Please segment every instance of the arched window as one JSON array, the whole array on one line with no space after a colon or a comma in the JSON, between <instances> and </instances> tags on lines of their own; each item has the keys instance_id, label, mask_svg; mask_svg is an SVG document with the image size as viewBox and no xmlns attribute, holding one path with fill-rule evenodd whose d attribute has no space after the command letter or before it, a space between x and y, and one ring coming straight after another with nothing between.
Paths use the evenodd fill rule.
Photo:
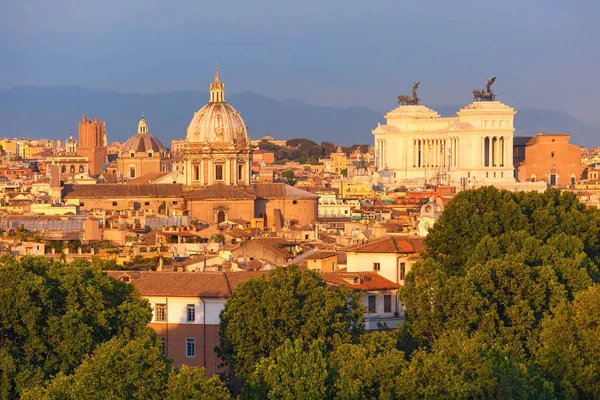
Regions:
<instances>
[{"instance_id":1,"label":"arched window","mask_svg":"<svg viewBox=\"0 0 600 400\"><path fill-rule=\"evenodd\" d=\"M62 173L66 173L66 166L64 165L62 165L61 170Z\"/></svg>"},{"instance_id":2,"label":"arched window","mask_svg":"<svg viewBox=\"0 0 600 400\"><path fill-rule=\"evenodd\" d=\"M75 173L75 167L76 166L72 165L70 167L70 173Z\"/></svg>"},{"instance_id":3,"label":"arched window","mask_svg":"<svg viewBox=\"0 0 600 400\"><path fill-rule=\"evenodd\" d=\"M83 173L84 172L84 168L83 165L80 165L79 168L79 173Z\"/></svg>"},{"instance_id":4,"label":"arched window","mask_svg":"<svg viewBox=\"0 0 600 400\"><path fill-rule=\"evenodd\" d=\"M536 176L534 173L531 177L531 182L536 182Z\"/></svg>"}]
</instances>

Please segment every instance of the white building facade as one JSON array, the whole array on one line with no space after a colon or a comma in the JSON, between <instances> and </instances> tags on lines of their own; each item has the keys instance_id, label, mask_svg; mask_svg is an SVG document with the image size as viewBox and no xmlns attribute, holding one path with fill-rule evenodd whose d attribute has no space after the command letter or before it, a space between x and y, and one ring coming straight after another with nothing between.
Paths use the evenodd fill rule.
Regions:
<instances>
[{"instance_id":1,"label":"white building facade","mask_svg":"<svg viewBox=\"0 0 600 400\"><path fill-rule=\"evenodd\" d=\"M385 115L387 124L377 126L373 131L377 171L387 168L393 173L391 183L420 185L426 183L464 185L464 186L510 184L515 182L513 161L514 109L498 101L482 101L473 103L463 108L453 117L442 117L436 112L422 105L402 105Z\"/></svg>"}]
</instances>

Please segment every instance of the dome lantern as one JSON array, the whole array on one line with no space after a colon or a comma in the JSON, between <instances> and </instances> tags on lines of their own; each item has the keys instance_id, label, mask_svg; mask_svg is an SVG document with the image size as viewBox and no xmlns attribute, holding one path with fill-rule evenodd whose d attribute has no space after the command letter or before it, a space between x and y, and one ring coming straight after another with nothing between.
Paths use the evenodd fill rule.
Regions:
<instances>
[{"instance_id":1,"label":"dome lantern","mask_svg":"<svg viewBox=\"0 0 600 400\"><path fill-rule=\"evenodd\" d=\"M210 103L225 103L224 96L224 84L220 81L218 64L217 62L215 78L213 82L210 86Z\"/></svg>"},{"instance_id":2,"label":"dome lantern","mask_svg":"<svg viewBox=\"0 0 600 400\"><path fill-rule=\"evenodd\" d=\"M142 111L142 117L138 124L138 133L148 133L148 127L144 117L144 113Z\"/></svg>"}]
</instances>

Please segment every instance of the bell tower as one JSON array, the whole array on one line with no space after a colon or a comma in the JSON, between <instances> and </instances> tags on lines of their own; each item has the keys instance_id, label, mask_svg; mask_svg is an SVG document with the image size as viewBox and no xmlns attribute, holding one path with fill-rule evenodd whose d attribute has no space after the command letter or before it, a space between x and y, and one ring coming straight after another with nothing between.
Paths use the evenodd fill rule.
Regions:
<instances>
[{"instance_id":1,"label":"bell tower","mask_svg":"<svg viewBox=\"0 0 600 400\"><path fill-rule=\"evenodd\" d=\"M77 150L77 155L87 156L89 161L89 168L90 176L96 176L101 174L103 165L106 163L108 154L107 143L107 138L105 128L105 122L100 122L97 117L95 120L87 119L85 115L82 115L82 119L79 125L79 144Z\"/></svg>"}]
</instances>

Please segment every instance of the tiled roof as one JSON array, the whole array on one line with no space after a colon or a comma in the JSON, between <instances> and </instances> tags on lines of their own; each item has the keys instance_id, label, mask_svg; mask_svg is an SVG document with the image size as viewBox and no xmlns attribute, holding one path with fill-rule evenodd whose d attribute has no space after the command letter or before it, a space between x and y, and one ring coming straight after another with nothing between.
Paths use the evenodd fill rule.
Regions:
<instances>
[{"instance_id":1,"label":"tiled roof","mask_svg":"<svg viewBox=\"0 0 600 400\"><path fill-rule=\"evenodd\" d=\"M220 272L201 272L196 273L188 272L165 272L143 271L107 271L108 275L116 279L120 279L124 276L130 276L130 282L138 288L142 296L188 297L221 298L229 298L239 284L249 279L256 277L264 276L265 272L232 272L228 273Z\"/></svg>"},{"instance_id":2,"label":"tiled roof","mask_svg":"<svg viewBox=\"0 0 600 400\"><path fill-rule=\"evenodd\" d=\"M366 253L417 253L424 250L422 238L399 236L387 236L382 238L348 249L349 252Z\"/></svg>"},{"instance_id":3,"label":"tiled roof","mask_svg":"<svg viewBox=\"0 0 600 400\"><path fill-rule=\"evenodd\" d=\"M257 197L266 198L281 198L285 197L292 198L318 198L319 196L315 194L286 184L281 182L277 182L275 183L258 183L247 188L247 190L253 192Z\"/></svg>"},{"instance_id":4,"label":"tiled roof","mask_svg":"<svg viewBox=\"0 0 600 400\"><path fill-rule=\"evenodd\" d=\"M179 184L113 184L91 185L83 185L69 184L63 186L63 198L115 198L122 197L133 198L160 197L166 198L183 197L183 187Z\"/></svg>"},{"instance_id":5,"label":"tiled roof","mask_svg":"<svg viewBox=\"0 0 600 400\"><path fill-rule=\"evenodd\" d=\"M137 184L152 183L161 178L167 175L172 174L172 172L152 172L154 173L149 173L134 179L129 180L126 184Z\"/></svg>"},{"instance_id":6,"label":"tiled roof","mask_svg":"<svg viewBox=\"0 0 600 400\"><path fill-rule=\"evenodd\" d=\"M113 184L118 182L118 178L116 174L105 173L101 175L102 176L98 179L102 179L108 184Z\"/></svg>"},{"instance_id":7,"label":"tiled roof","mask_svg":"<svg viewBox=\"0 0 600 400\"><path fill-rule=\"evenodd\" d=\"M331 257L337 256L338 253L334 251L318 251L306 257L306 259L323 259Z\"/></svg>"},{"instance_id":8,"label":"tiled roof","mask_svg":"<svg viewBox=\"0 0 600 400\"><path fill-rule=\"evenodd\" d=\"M321 278L330 286L337 286L344 285L353 289L366 291L381 290L394 290L399 288L399 285L381 276L374 272L329 272L329 273L320 273Z\"/></svg>"},{"instance_id":9,"label":"tiled roof","mask_svg":"<svg viewBox=\"0 0 600 400\"><path fill-rule=\"evenodd\" d=\"M222 184L215 184L205 188L193 191L186 194L186 199L190 200L203 199L254 199L257 197L245 191L229 186Z\"/></svg>"}]
</instances>

